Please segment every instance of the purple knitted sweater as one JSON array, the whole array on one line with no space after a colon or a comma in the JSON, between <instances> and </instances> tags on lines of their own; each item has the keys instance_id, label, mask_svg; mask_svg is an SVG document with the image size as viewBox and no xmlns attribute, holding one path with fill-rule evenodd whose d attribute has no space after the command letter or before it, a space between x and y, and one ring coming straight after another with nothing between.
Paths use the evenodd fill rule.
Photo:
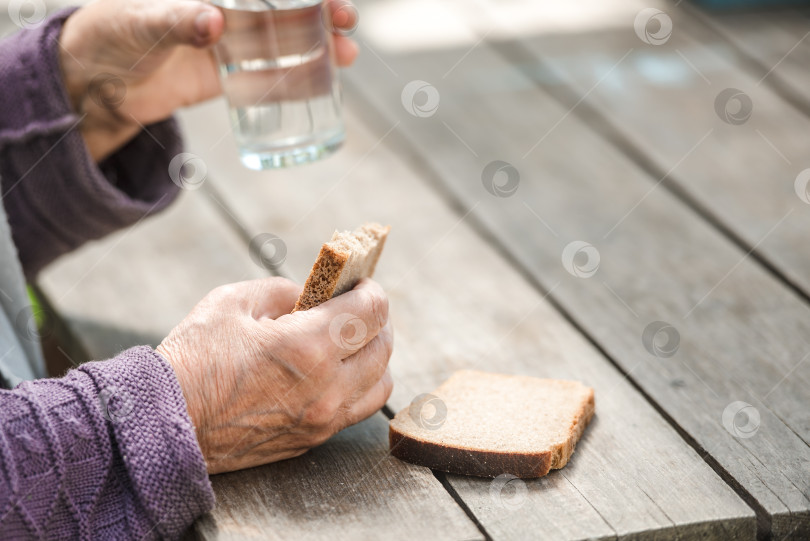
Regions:
<instances>
[{"instance_id":1,"label":"purple knitted sweater","mask_svg":"<svg viewBox=\"0 0 810 541\"><path fill-rule=\"evenodd\" d=\"M150 347L136 347L108 361L87 363L62 378L21 383L13 391L0 390L0 538L123 539L179 538L197 516L213 508L213 493L180 387L171 366ZM173 120L155 124L102 164L93 163L76 128L78 117L70 108L60 77L57 40L63 23L72 10L58 12L37 29L25 30L0 43L0 184L3 202L26 276L31 277L55 257L164 208L178 192L166 173L170 159L180 151L181 142Z\"/></svg>"}]
</instances>

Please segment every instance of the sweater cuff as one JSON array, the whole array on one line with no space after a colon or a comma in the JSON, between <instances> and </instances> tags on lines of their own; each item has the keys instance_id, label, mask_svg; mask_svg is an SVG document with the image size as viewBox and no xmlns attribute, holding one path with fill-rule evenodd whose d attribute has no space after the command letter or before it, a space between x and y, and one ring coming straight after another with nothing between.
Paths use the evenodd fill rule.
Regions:
<instances>
[{"instance_id":1,"label":"sweater cuff","mask_svg":"<svg viewBox=\"0 0 810 541\"><path fill-rule=\"evenodd\" d=\"M109 361L84 363L78 370L87 373L97 386L103 414L110 422L116 443L135 492L161 538L179 538L198 516L214 508L214 497L204 459L200 450L179 383L170 365L150 347L140 346L127 350Z\"/></svg>"},{"instance_id":2,"label":"sweater cuff","mask_svg":"<svg viewBox=\"0 0 810 541\"><path fill-rule=\"evenodd\" d=\"M0 76L6 83L0 91L0 173L3 198L13 236L26 276L30 279L44 266L58 256L76 248L88 240L99 238L116 230L131 225L164 208L176 197L179 187L172 182L168 172L169 163L182 149L182 142L176 122L171 119L148 126L123 148L99 164L93 162L79 131L80 118L72 109L62 82L58 40L64 21L76 8L56 12L38 29L22 31L5 41L0 51Z\"/></svg>"}]
</instances>

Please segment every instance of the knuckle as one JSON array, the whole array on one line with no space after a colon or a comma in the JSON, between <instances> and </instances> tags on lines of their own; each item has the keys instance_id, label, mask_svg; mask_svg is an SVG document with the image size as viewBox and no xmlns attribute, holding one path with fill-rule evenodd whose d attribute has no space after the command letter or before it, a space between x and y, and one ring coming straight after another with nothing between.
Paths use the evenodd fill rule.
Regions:
<instances>
[{"instance_id":1,"label":"knuckle","mask_svg":"<svg viewBox=\"0 0 810 541\"><path fill-rule=\"evenodd\" d=\"M380 376L387 367L393 351L393 337L386 326L369 344L368 358L378 367Z\"/></svg>"},{"instance_id":2,"label":"knuckle","mask_svg":"<svg viewBox=\"0 0 810 541\"><path fill-rule=\"evenodd\" d=\"M393 333L390 327L386 327L382 333L381 332L381 337L383 348L384 357L386 362L389 360L393 352L394 342L394 338Z\"/></svg>"},{"instance_id":3,"label":"knuckle","mask_svg":"<svg viewBox=\"0 0 810 541\"><path fill-rule=\"evenodd\" d=\"M327 361L328 353L327 349L320 340L304 339L298 339L288 346L293 352L291 356L302 367L309 371L320 373L328 369L330 365Z\"/></svg>"},{"instance_id":4,"label":"knuckle","mask_svg":"<svg viewBox=\"0 0 810 541\"><path fill-rule=\"evenodd\" d=\"M204 300L205 305L210 309L214 307L218 308L233 309L244 311L249 304L250 296L246 294L245 283L233 283L219 286L210 291Z\"/></svg>"},{"instance_id":5,"label":"knuckle","mask_svg":"<svg viewBox=\"0 0 810 541\"><path fill-rule=\"evenodd\" d=\"M332 424L340 409L342 401L335 395L327 394L310 404L305 414L305 422L307 426L314 428L320 432L327 428Z\"/></svg>"},{"instance_id":6,"label":"knuckle","mask_svg":"<svg viewBox=\"0 0 810 541\"><path fill-rule=\"evenodd\" d=\"M394 385L393 380L389 371L386 371L382 379L384 391L384 396L383 405L389 399L392 393Z\"/></svg>"},{"instance_id":7,"label":"knuckle","mask_svg":"<svg viewBox=\"0 0 810 541\"><path fill-rule=\"evenodd\" d=\"M388 298L380 288L380 291L364 291L362 308L367 320L375 323L377 328L381 330L388 321L389 303Z\"/></svg>"},{"instance_id":8,"label":"knuckle","mask_svg":"<svg viewBox=\"0 0 810 541\"><path fill-rule=\"evenodd\" d=\"M333 434L331 430L324 429L312 435L309 440L310 447L316 447L323 444L330 439Z\"/></svg>"},{"instance_id":9,"label":"knuckle","mask_svg":"<svg viewBox=\"0 0 810 541\"><path fill-rule=\"evenodd\" d=\"M219 301L227 299L234 297L237 293L237 287L233 284L227 284L216 287L207 296L212 300Z\"/></svg>"},{"instance_id":10,"label":"knuckle","mask_svg":"<svg viewBox=\"0 0 810 541\"><path fill-rule=\"evenodd\" d=\"M282 288L300 289L300 286L294 281L288 278L279 276L271 278Z\"/></svg>"},{"instance_id":11,"label":"knuckle","mask_svg":"<svg viewBox=\"0 0 810 541\"><path fill-rule=\"evenodd\" d=\"M279 356L278 354L283 352L284 340L284 335L279 329L273 326L265 325L250 317L246 324L245 330L250 337L251 342L258 346L264 354L263 356L270 356L275 358Z\"/></svg>"},{"instance_id":12,"label":"knuckle","mask_svg":"<svg viewBox=\"0 0 810 541\"><path fill-rule=\"evenodd\" d=\"M174 24L174 20L167 20L167 18L172 19L176 17L173 12L166 13L154 6L145 5L140 8L139 18L142 24L134 25L132 29L134 36L143 43L152 43L160 38L165 32L169 25Z\"/></svg>"},{"instance_id":13,"label":"knuckle","mask_svg":"<svg viewBox=\"0 0 810 541\"><path fill-rule=\"evenodd\" d=\"M381 377L388 365L388 362L392 353L392 345L389 340L388 342L383 335L379 335L369 344L370 350L368 353L368 358L371 362L373 367L372 372L377 378Z\"/></svg>"}]
</instances>

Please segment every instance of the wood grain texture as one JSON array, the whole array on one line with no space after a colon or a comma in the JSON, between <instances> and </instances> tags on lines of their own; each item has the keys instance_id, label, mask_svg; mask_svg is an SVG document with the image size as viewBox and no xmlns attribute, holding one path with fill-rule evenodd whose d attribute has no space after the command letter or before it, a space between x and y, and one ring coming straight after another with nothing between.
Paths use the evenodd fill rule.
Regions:
<instances>
[{"instance_id":1,"label":"wood grain texture","mask_svg":"<svg viewBox=\"0 0 810 541\"><path fill-rule=\"evenodd\" d=\"M61 316L68 319L71 328L95 360L108 358L128 347L145 344L155 347L204 295L217 286L232 282L263 277L268 274L250 259L247 248L214 208L214 204L202 190L180 193L179 199L162 214L142 221L130 228L119 231L100 241L91 242L48 267L38 278L38 282Z\"/></svg>"},{"instance_id":2,"label":"wood grain texture","mask_svg":"<svg viewBox=\"0 0 810 541\"><path fill-rule=\"evenodd\" d=\"M808 305L670 194L569 112L534 87L538 84L481 46L471 49L395 55L377 49L360 60L350 87L368 101L369 117L382 116L381 124L399 121L409 153L464 208L476 207L472 214L483 231L502 244L523 269L542 284L565 309L695 442L746 489L764 510L762 527L779 536L807 536L810 450L807 383L810 379L806 337L810 323ZM595 36L579 45L584 36L539 37L536 49L569 77L605 78L590 95L612 94L610 102L596 102L608 116L636 113L636 136L684 151L663 163L680 175L686 168L699 178L688 179L706 193L722 195L741 221L756 200L768 208L797 208L782 224L778 212L755 211L745 219L765 230L783 231L790 217L796 217L795 232L807 217L789 197L768 196L768 189L754 187L746 172L776 164L759 146L731 154L724 146L737 148L737 136L713 114L714 94L701 106L709 112L697 115L689 93L679 93L675 84L661 84L640 93L636 79L649 71L649 50L632 57L637 43L614 49L612 39L638 39L629 30ZM442 97L438 112L430 118L413 118L401 106L402 85L415 78L433 83ZM521 173L515 197L495 198L482 187L482 170L493 160L507 160ZM561 261L565 247L575 240L593 244L601 257L596 273L590 278L573 276ZM657 320L667 322L679 333L679 346L672 357L655 357L643 346L644 329ZM751 403L759 415L758 429L750 439L732 436L722 415L737 402ZM706 121L719 135L684 157L705 132L681 129L690 116ZM562 76L528 63L538 79L560 84ZM567 265L574 274L587 271L587 252ZM768 112L785 107L775 97L761 100ZM783 133L799 133L800 116L793 116ZM739 179L724 168L736 159ZM398 77L379 73L383 61ZM731 418L746 426L745 415ZM739 180L739 189L731 190L731 180Z\"/></svg>"},{"instance_id":3,"label":"wood grain texture","mask_svg":"<svg viewBox=\"0 0 810 541\"><path fill-rule=\"evenodd\" d=\"M86 246L49 267L41 276L40 285L93 359L105 359L130 346L143 344L156 345L210 289L226 283L267 276L267 271L251 259L246 241L232 231L220 202L202 189L181 195L180 200L161 215ZM199 532L207 538L239 538L248 537L301 539L333 536L338 525L346 538L375 538L383 529L391 539L410 539L413 532L428 531L442 538L481 539L480 533L429 470L387 459L387 421L381 413L327 443L324 447L294 460L228 476L212 477L219 504L212 518L200 522ZM285 490L273 499L272 489ZM244 531L233 526L237 522L246 526ZM252 520L261 514L263 521Z\"/></svg>"},{"instance_id":4,"label":"wood grain texture","mask_svg":"<svg viewBox=\"0 0 810 541\"><path fill-rule=\"evenodd\" d=\"M538 58L542 55L559 77L573 85L578 95L587 92L632 46L633 50L608 77L589 94L588 100L615 128L656 165L656 176L693 201L715 220L731 231L806 295L810 290L807 270L810 266L810 255L802 248L810 219L807 193L797 195L795 183L798 175L809 166L806 158L810 145L804 138L792 135L810 130L810 119L787 103L766 85L744 71L731 47L718 34L673 13L674 23L683 29L662 46L648 46L626 33L608 34L598 38L603 56L600 67L593 65L585 54L586 42L574 47L570 40L533 40L527 43ZM715 109L725 112L720 94L730 88L739 90L749 97L752 109L750 118L739 125L725 123ZM727 103L729 113L739 106L735 100ZM626 89L632 89L633 99L627 99Z\"/></svg>"},{"instance_id":5,"label":"wood grain texture","mask_svg":"<svg viewBox=\"0 0 810 541\"><path fill-rule=\"evenodd\" d=\"M387 449L387 418L380 412L370 419L343 431L323 445L300 457L263 467L215 476L213 482L218 501L217 509L199 521L197 529L202 539L270 539L283 540L292 539L332 541L336 539L377 539L381 537L396 539L432 538L441 539L481 539L480 533L463 513L448 513L456 504L447 492L436 489L437 482L425 469L406 464L390 456Z\"/></svg>"},{"instance_id":6,"label":"wood grain texture","mask_svg":"<svg viewBox=\"0 0 810 541\"><path fill-rule=\"evenodd\" d=\"M371 133L351 114L346 148L330 159L305 168L260 173L239 170L235 163L235 150L230 141L216 144L217 132L226 129L222 104L211 104L183 117L193 152L206 152L207 162L228 202L253 235L265 232L283 237L289 249L284 272L300 280L305 277L321 243L336 229L350 228L368 219L393 226L375 275L389 295L397 339L391 366L396 386L389 405L395 411L407 405L415 396L433 389L458 368L475 368L501 372L580 380L596 389L597 414L566 468L517 488L501 486L487 480L449 477L449 485L472 510L488 534L497 539L547 538L552 539L621 538L675 539L697 528L707 537L751 539L754 534L753 514L600 354L577 333L499 254L480 239L467 222L469 207L455 213L415 171L402 162L403 149L389 150L386 144L398 136L397 119L382 119L380 128ZM220 499L221 514L235 506L230 500ZM354 98L352 112L365 106ZM446 152L447 139L436 150ZM540 235L536 228L525 233Z\"/></svg>"},{"instance_id":7,"label":"wood grain texture","mask_svg":"<svg viewBox=\"0 0 810 541\"><path fill-rule=\"evenodd\" d=\"M661 2L655 6L667 11L675 29L664 45L645 45L629 27L588 36L541 36L521 42L543 66L535 70L537 81L545 80L571 87L570 104L576 103L587 92L581 111L590 109L593 115L583 114L587 121L606 118L612 131L653 164L657 181L676 190L781 273L783 277L806 295L810 294L810 254L803 247L810 220L807 193L797 194L796 178L810 166L807 157L810 146L806 138L794 135L810 131L810 119L781 98L763 80L765 73L754 75L725 38L696 21L690 14ZM773 60L770 77L806 56L802 30L789 31L782 25L781 39L776 39L777 31L766 23L768 16L750 15L749 32L760 37L749 39L749 46L760 50L759 41L769 41L772 59L782 51L783 61ZM751 101L750 117L733 125L720 117L736 112L737 100L723 100L719 95L727 89L738 89ZM806 18L796 17L789 27L804 26L810 31ZM591 54L596 46L600 54Z\"/></svg>"},{"instance_id":8,"label":"wood grain texture","mask_svg":"<svg viewBox=\"0 0 810 541\"><path fill-rule=\"evenodd\" d=\"M792 102L798 104L806 113L810 111L810 95L807 91L810 80L810 72L807 68L810 64L810 9L805 8L723 13L707 12L689 4L682 4L683 10L708 26L735 47L746 61L746 69L762 84L773 88Z\"/></svg>"},{"instance_id":9,"label":"wood grain texture","mask_svg":"<svg viewBox=\"0 0 810 541\"><path fill-rule=\"evenodd\" d=\"M774 516L773 535L802 538L810 535L810 466L806 446L810 441L810 411L805 405L809 399L810 363L806 363L810 349L804 337L810 322L806 300L780 295L784 288L774 280L756 280L756 287L740 275L751 264L744 253L752 250L807 299L810 258L804 247L810 220L806 191L798 188L795 180L807 167L808 141L794 134L810 131L810 119L775 93L763 80L778 72L801 86L808 75L798 76L794 67L806 55L807 19L797 14L789 23L780 15L751 16L746 26L744 14L738 16L728 25L759 36L748 40L748 47L762 51L760 58L771 65L761 74L745 63L715 28L702 27L688 14L664 5L677 30L664 45L652 46L639 42L631 32L607 32L597 38L602 55L596 61L587 40L538 37L524 43L560 80L572 88L571 102L588 95L584 102L608 120L617 136L624 137L663 173L653 180L663 182L742 241L744 252L726 259L727 271L704 294L727 306L733 319L701 330L735 348L724 348L728 370L735 369L733 380L750 398L743 400L766 408L799 438L795 445L773 448L775 439L763 442L754 451L760 462L773 461L780 475L773 477L754 475L748 479L770 510L784 509ZM723 122L722 115L735 113L737 104L731 101L726 111L719 102L719 94L727 88L738 89L751 99L751 116L736 123ZM784 299L777 314L772 312L773 293ZM797 468L786 470L780 464L796 464ZM714 376L724 384L726 373ZM765 40L771 44L766 48L756 46ZM761 456L762 448L773 453ZM708 302L700 310L711 309Z\"/></svg>"}]
</instances>

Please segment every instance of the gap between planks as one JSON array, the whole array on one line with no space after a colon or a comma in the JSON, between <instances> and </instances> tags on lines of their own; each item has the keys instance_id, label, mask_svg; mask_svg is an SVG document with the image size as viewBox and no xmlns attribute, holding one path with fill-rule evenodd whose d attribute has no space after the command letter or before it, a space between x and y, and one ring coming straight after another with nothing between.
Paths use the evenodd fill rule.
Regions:
<instances>
[{"instance_id":1,"label":"gap between planks","mask_svg":"<svg viewBox=\"0 0 810 541\"><path fill-rule=\"evenodd\" d=\"M690 3L684 2L677 7L690 19L690 23L698 24L705 29L715 33L727 43L735 53L738 64L754 77L763 77L762 82L784 100L810 118L810 97L800 93L794 88L802 86L800 82L792 84L777 73L771 73L776 66L769 66L765 61L746 51L727 29L722 24L713 21L712 14ZM793 6L789 8L777 8L777 12L799 16L805 16L796 9L800 6ZM805 38L810 40L810 35Z\"/></svg>"},{"instance_id":2,"label":"gap between planks","mask_svg":"<svg viewBox=\"0 0 810 541\"><path fill-rule=\"evenodd\" d=\"M708 206L671 178L671 174L650 157L639 144L634 143L603 114L602 115L586 96L584 100L575 87L558 78L555 84L545 84L537 79L525 66L532 63L549 67L546 63L521 41L495 42L489 44L494 51L535 82L537 87L573 115L589 125L606 143L614 148L647 174L651 182L661 178L660 186L692 211L697 216L715 229L796 295L810 306L810 293L807 292L756 247L734 230L733 224L727 223ZM810 118L810 113L804 111Z\"/></svg>"},{"instance_id":3,"label":"gap between planks","mask_svg":"<svg viewBox=\"0 0 810 541\"><path fill-rule=\"evenodd\" d=\"M576 329L587 342L604 356L609 362L645 399L720 478L756 513L757 523L757 540L767 539L770 528L771 517L753 496L715 459L669 414L656 401L616 360L563 304L545 284L510 250L501 243L495 234L480 218L478 214L472 213L465 219L468 224L484 242L503 258L569 323ZM454 192L453 187L444 181L440 173L424 160L412 160L408 163L414 170L421 173L420 177L444 200L448 207L460 216L465 213L466 206L461 198ZM364 112L358 115L361 120L374 130L378 130L385 124L386 112L378 109L370 102L364 102L363 108L356 108ZM391 148L405 148L410 155L418 156L419 152L409 139L397 131L386 144ZM344 81L344 85L352 90L349 95L361 95L351 81ZM459 503L468 512L466 504ZM477 519L470 515L474 522L478 525ZM480 529L486 536L486 530Z\"/></svg>"},{"instance_id":4,"label":"gap between planks","mask_svg":"<svg viewBox=\"0 0 810 541\"><path fill-rule=\"evenodd\" d=\"M462 212L465 207L463 200L455 196L455 189L451 186L445 184L441 174L437 174L432 164L427 164L423 160L411 160L410 166L417 168L421 172L427 171L432 179L431 186L437 189L442 197L449 198L448 205L455 210L462 209ZM520 264L517 258L512 256L501 244L483 222L479 221L476 215L470 217L469 222L480 236L498 251L502 255L506 256L507 260L525 276L527 271L524 265ZM573 320L568 312L562 309L557 299L553 294L550 299L559 312L566 316L566 318L604 354L604 350L594 343L593 337L583 331L582 327ZM401 137L397 144L402 145L404 140L409 154L418 157L422 153L416 150L416 144L409 144L407 137ZM375 117L374 113L382 114L379 108L372 110L368 110L363 119L367 122L374 122L379 116ZM692 204L688 201L683 201L681 198L675 197L680 200L690 212L700 212L694 208L697 205ZM547 290L538 280L528 277L529 282L542 291ZM679 425L674 424L674 421L670 417L665 415L667 419L683 436L682 429ZM643 393L649 402L660 411L658 407L646 393ZM371 102L364 102L365 109L372 109ZM709 213L708 218L709 225L714 225L711 220L714 216ZM728 477L724 477L724 481L735 487L734 483L729 483ZM800 294L799 299L806 300L806 295ZM777 279L776 282L784 285L785 281ZM636 381L631 378L631 382L638 388ZM730 244L735 245L739 248L739 242L733 242ZM615 360L606 354L606 356L615 364ZM698 451L703 457L702 448L697 448ZM601 139L604 137L604 133L599 133ZM642 171L648 172L648 168L642 168ZM766 271L774 269L770 267L766 267ZM724 236L722 229L720 237ZM760 254L751 254L759 257ZM636 162L631 157L631 162ZM747 248L744 252L750 252ZM690 442L695 443L691 438ZM716 227L713 229L720 229Z\"/></svg>"},{"instance_id":5,"label":"gap between planks","mask_svg":"<svg viewBox=\"0 0 810 541\"><path fill-rule=\"evenodd\" d=\"M264 228L268 226L270 222L262 222L264 213L260 206L258 211L254 209L252 213L257 220L257 223L252 223L248 220L246 223L256 227ZM408 175L411 176L415 176L420 179L418 182L422 184L432 193L435 187L429 184L425 185L425 179L420 177L420 175ZM665 535L678 535L678 533L674 532L671 526L672 521L668 519L667 525L664 529L668 533ZM217 158L213 157L211 158L215 161L221 161L220 165L224 167L231 167L225 164L229 162L222 161L227 157L225 156L221 156ZM444 207L447 203L447 200L440 197L436 197L436 203ZM750 515L751 519L751 532L753 535L754 527L754 514L752 511ZM669 425L662 418L661 423L661 428L665 427L669 430ZM680 436L675 436L673 441L677 441L680 445L682 442ZM705 471L713 476L715 476L709 467L705 467ZM703 460L695 456L696 463L704 464ZM718 480L717 483L727 489L726 484ZM640 397L639 403L642 404L646 402L646 400ZM242 205L245 205L247 201L252 201L249 197L246 201L242 201ZM691 454L692 449L688 448L684 443L683 448L685 449L689 449ZM481 237L477 232L474 233L474 237ZM319 239L315 238L310 240L310 242L315 242ZM645 534L649 535L651 531L644 530ZM514 269L514 266L508 264L508 268ZM301 261L299 259L298 263L303 264L307 262ZM620 378L621 376L620 372L615 372ZM647 495L645 499L649 500L649 495ZM333 217L326 220L327 222L335 217ZM739 501L742 508L743 502ZM555 315L559 313L559 312L555 310ZM729 494L733 493L729 488ZM453 212L447 214L455 215ZM679 530L680 534L685 532ZM360 124L367 124L365 121ZM661 511L659 506L658 511L659 513ZM238 189L235 193L240 193ZM298 242L302 241L299 237ZM629 384L626 388L630 389ZM747 505L744 509L748 510ZM249 181L254 179L245 179ZM448 219L452 222L454 219ZM286 222L277 222L281 224ZM277 225L270 227L279 227ZM581 336L581 333L576 333L580 336ZM614 370L611 366L610 370ZM657 501L652 503L657 504ZM611 365L607 364L606 367ZM469 486L467 490L470 490ZM662 531L658 533L664 533ZM263 223L266 225L261 225Z\"/></svg>"},{"instance_id":6,"label":"gap between planks","mask_svg":"<svg viewBox=\"0 0 810 541\"><path fill-rule=\"evenodd\" d=\"M521 40L486 43L490 48L523 73L541 90L574 116L580 118L607 143L645 172L650 180L660 179L663 188L757 263L764 270L785 286L806 304L810 304L810 294L784 272L752 243L746 240L696 196L691 195L685 187L670 178L670 174L657 164L655 158L648 156L641 145L633 142L605 115L599 112L590 98L562 78L557 78L552 85L539 80L530 69L539 65L546 66L549 72L556 73L542 58ZM757 514L758 538L764 539L771 536L771 517L762 504L729 473L716 459L648 394L641 385L620 366L616 359L605 351L568 310L564 309L553 293L549 293L549 300L628 380L702 458ZM490 230L474 215L468 220L480 234L525 275L532 273L519 259L510 255ZM762 62L746 53L724 32L717 33L732 46L737 54L736 62L747 72L756 77L767 68ZM806 101L794 99L777 78L770 78L766 86L774 90L777 96L810 118L810 111ZM463 208L463 201L455 195L452 186L445 186L441 176L431 170L432 177L440 193L455 200L450 206L454 208ZM687 18L714 32L717 28L694 13L697 8L685 9ZM527 277L542 293L548 290L538 281ZM791 426L784 424L800 439L804 440ZM418 151L408 142L411 152L418 156ZM709 15L701 15L707 20Z\"/></svg>"}]
</instances>

